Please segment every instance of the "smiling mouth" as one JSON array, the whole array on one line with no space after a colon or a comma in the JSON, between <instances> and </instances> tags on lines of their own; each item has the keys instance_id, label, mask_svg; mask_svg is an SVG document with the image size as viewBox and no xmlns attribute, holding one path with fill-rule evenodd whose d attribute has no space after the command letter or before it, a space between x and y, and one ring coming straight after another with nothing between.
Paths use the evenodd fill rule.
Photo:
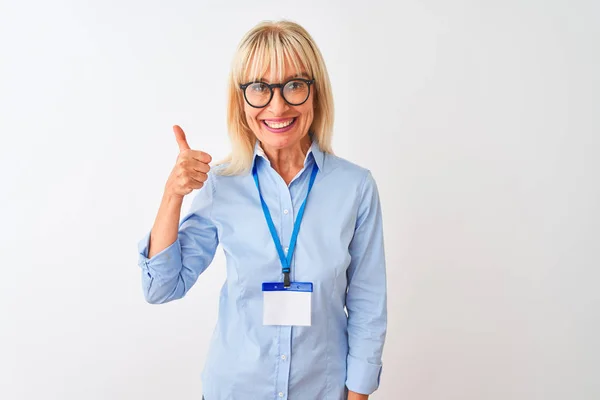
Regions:
<instances>
[{"instance_id":1,"label":"smiling mouth","mask_svg":"<svg viewBox=\"0 0 600 400\"><path fill-rule=\"evenodd\" d=\"M271 121L263 120L263 123L270 128L275 129L281 129L285 128L289 126L296 121L296 117L287 120L281 121L274 122L276 121Z\"/></svg>"}]
</instances>

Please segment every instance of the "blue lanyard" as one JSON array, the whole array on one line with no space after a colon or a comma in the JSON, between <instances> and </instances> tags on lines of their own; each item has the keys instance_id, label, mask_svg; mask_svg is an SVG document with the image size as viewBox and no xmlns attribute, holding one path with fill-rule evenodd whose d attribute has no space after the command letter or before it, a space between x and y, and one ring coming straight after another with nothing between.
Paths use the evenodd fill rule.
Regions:
<instances>
[{"instance_id":1,"label":"blue lanyard","mask_svg":"<svg viewBox=\"0 0 600 400\"><path fill-rule=\"evenodd\" d=\"M270 213L268 207L265 202L260 189L257 171L257 163L255 162L252 173L258 191L266 221L268 226L276 248L282 265L282 269L284 276L284 287L290 287L290 277L289 277L292 258L295 247L300 226L303 216L308 196L314 183L318 170L316 163L313 166L311 175L306 196L299 210L294 226L288 250L287 257L284 252Z\"/></svg>"}]
</instances>

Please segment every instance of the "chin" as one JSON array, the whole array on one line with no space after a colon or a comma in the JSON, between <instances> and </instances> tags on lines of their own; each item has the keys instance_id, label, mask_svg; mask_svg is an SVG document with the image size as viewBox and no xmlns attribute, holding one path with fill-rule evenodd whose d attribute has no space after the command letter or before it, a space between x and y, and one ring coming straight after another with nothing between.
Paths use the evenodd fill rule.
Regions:
<instances>
[{"instance_id":1,"label":"chin","mask_svg":"<svg viewBox=\"0 0 600 400\"><path fill-rule=\"evenodd\" d=\"M262 131L260 136L257 137L261 142L273 148L279 149L288 147L296 143L304 137L293 132L285 133L274 133L267 131Z\"/></svg>"}]
</instances>

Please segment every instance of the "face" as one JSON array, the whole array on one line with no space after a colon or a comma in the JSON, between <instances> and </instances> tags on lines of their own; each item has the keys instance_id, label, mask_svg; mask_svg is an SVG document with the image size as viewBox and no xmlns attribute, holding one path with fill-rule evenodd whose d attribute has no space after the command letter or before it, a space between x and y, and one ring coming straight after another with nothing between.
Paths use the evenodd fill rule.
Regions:
<instances>
[{"instance_id":1,"label":"face","mask_svg":"<svg viewBox=\"0 0 600 400\"><path fill-rule=\"evenodd\" d=\"M309 99L299 106L292 106L283 99L280 88L274 88L273 97L268 105L262 108L254 108L244 101L244 109L247 123L259 141L266 147L276 150L290 148L298 144L308 135L309 129L313 121L314 111L313 101L314 95L314 85L311 85ZM289 78L298 77L309 79L307 75L295 70L291 65L287 64L283 74L284 82L279 82L277 78L277 71L271 70L259 80L270 84L286 82Z\"/></svg>"}]
</instances>

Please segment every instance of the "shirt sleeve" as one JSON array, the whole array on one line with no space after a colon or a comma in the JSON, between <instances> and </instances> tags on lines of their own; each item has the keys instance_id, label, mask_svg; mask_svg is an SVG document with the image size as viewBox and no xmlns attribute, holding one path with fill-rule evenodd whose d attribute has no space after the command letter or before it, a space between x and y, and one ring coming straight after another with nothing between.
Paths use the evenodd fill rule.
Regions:
<instances>
[{"instance_id":1,"label":"shirt sleeve","mask_svg":"<svg viewBox=\"0 0 600 400\"><path fill-rule=\"evenodd\" d=\"M377 186L370 172L368 172L362 186L358 215L354 235L350 245L351 262L347 271L348 281L348 288L346 296L346 306L348 313L348 331L349 351L347 359L347 372L346 385L349 390L363 394L371 394L378 388L382 369L382 353L387 327L387 301L385 261L383 235L382 216Z\"/></svg>"},{"instance_id":2,"label":"shirt sleeve","mask_svg":"<svg viewBox=\"0 0 600 400\"><path fill-rule=\"evenodd\" d=\"M178 236L174 243L152 257L148 258L150 231L146 234L138 244L138 263L142 271L142 288L147 302L154 304L166 303L183 297L197 280L198 276L209 266L214 257L218 243L217 229L212 219L213 202L215 186L210 174L205 186L198 191L192 203L190 210L179 223Z\"/></svg>"}]
</instances>

